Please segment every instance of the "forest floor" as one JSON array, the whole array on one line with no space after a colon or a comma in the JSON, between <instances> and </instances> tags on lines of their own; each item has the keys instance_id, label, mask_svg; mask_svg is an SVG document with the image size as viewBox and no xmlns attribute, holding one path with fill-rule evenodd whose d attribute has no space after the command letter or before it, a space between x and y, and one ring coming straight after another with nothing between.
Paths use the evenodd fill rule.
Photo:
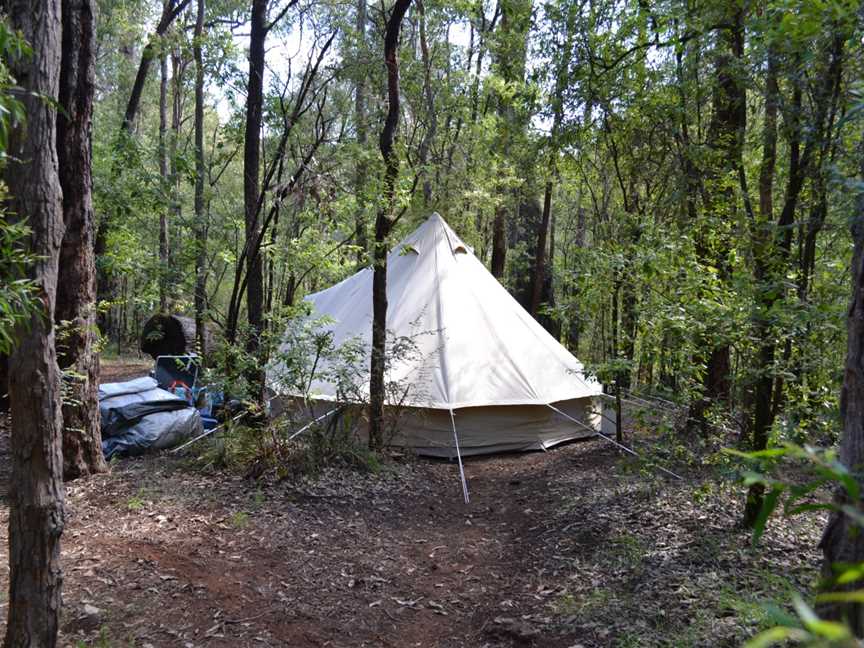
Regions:
<instances>
[{"instance_id":1,"label":"forest floor","mask_svg":"<svg viewBox=\"0 0 864 648\"><path fill-rule=\"evenodd\" d=\"M686 479L669 481L642 463L629 461L602 441L569 444L549 452L471 459L465 465L472 502L463 504L457 466L444 461L389 460L376 475L333 469L313 479L249 480L234 474L197 468L187 459L163 454L113 463L110 473L67 485L67 523L63 538L64 597L63 646L160 646L453 647L736 646L770 622L772 604L787 606L793 591L807 592L816 577L820 556L816 548L823 519L812 517L772 520L758 549L751 548L750 535L739 527L742 491L716 478L712 465L669 465ZM8 504L0 504L0 617L5 617L8 580L6 540Z\"/></svg>"}]
</instances>

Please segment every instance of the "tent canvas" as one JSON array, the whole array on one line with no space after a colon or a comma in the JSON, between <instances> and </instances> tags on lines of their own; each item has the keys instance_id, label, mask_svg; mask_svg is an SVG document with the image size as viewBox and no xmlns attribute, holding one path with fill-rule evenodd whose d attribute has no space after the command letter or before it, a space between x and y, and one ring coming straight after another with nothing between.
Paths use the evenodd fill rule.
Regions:
<instances>
[{"instance_id":1,"label":"tent canvas","mask_svg":"<svg viewBox=\"0 0 864 648\"><path fill-rule=\"evenodd\" d=\"M407 387L399 406L405 408L393 444L413 448L420 453L450 457L455 451L453 424L458 430L458 444L463 455L504 451L544 449L567 440L593 435L600 427L600 383L584 374L583 365L522 308L438 214L432 215L388 254L388 339L401 338L411 339L412 353L391 360L386 379ZM331 287L308 296L314 316L327 316L335 345L357 339L363 344L367 365L371 338L372 308L372 268L367 268ZM315 401L338 401L337 386L325 380L313 380L309 394ZM279 381L280 367L277 362L268 373L270 387L278 394L291 395L290 390ZM362 397L368 395L368 383L355 385Z\"/></svg>"}]
</instances>

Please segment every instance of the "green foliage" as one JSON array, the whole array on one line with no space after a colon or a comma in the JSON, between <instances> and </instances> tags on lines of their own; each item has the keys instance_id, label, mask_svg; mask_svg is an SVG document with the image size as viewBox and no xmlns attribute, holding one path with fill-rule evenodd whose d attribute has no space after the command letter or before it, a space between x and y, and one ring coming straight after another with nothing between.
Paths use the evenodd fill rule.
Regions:
<instances>
[{"instance_id":1,"label":"green foliage","mask_svg":"<svg viewBox=\"0 0 864 648\"><path fill-rule=\"evenodd\" d=\"M201 461L206 465L237 470L256 477L273 472L280 479L291 475L317 474L326 467L335 465L376 473L381 469L380 458L368 449L365 437L369 350L357 340L349 340L339 346L335 345L326 321L308 316L306 306L285 310L285 318L258 339L263 347L253 354L246 351L244 344L222 345L205 372L205 382L233 398L245 399L246 415L228 423L225 429L203 447ZM425 333L417 332L414 336L400 337L390 336L385 357L386 396L385 441L389 441L396 432L410 385L391 376L393 364L413 359L419 353L416 337ZM273 420L261 421L248 375L260 369L258 354L263 352L270 359L267 369L268 386L280 395L267 402L278 414ZM314 400L316 381L325 381L336 386L339 405Z\"/></svg>"},{"instance_id":2,"label":"green foliage","mask_svg":"<svg viewBox=\"0 0 864 648\"><path fill-rule=\"evenodd\" d=\"M4 163L7 155L9 136L11 130L23 124L26 116L23 105L16 95L16 91L21 90L15 86L16 80L12 77L9 67L10 62L31 56L32 50L21 34L14 32L4 19L0 19L0 164Z\"/></svg>"},{"instance_id":3,"label":"green foliage","mask_svg":"<svg viewBox=\"0 0 864 648\"><path fill-rule=\"evenodd\" d=\"M28 322L33 314L39 311L41 305L37 298L36 287L26 274L27 268L36 261L35 257L27 252L25 247L29 234L29 229L24 223L9 221L6 213L0 210L0 285L0 353L9 354L14 347L16 328ZM0 201L4 193L0 187Z\"/></svg>"},{"instance_id":4,"label":"green foliage","mask_svg":"<svg viewBox=\"0 0 864 648\"><path fill-rule=\"evenodd\" d=\"M129 510L135 512L142 510L147 504L148 491L146 489L142 488L134 495L128 498L126 505Z\"/></svg>"},{"instance_id":5,"label":"green foliage","mask_svg":"<svg viewBox=\"0 0 864 648\"><path fill-rule=\"evenodd\" d=\"M759 468L742 472L745 485L761 484L767 491L753 529L753 543L755 547L764 532L769 519L781 506L785 517L827 511L847 516L860 533L864 528L864 517L857 508L846 503L860 501L860 486L855 476L838 459L835 451L788 443L783 446L762 451L745 453L733 450L726 451ZM796 616L787 616L779 620L779 625L767 629L746 643L747 648L760 648L783 644L791 640L807 646L856 646L858 642L848 625L821 619L799 594L794 593L792 601ZM824 591L815 597L816 603L864 603L864 590L834 591L837 586L847 586L864 578L864 563L833 565L835 576L820 585ZM777 473L787 475L793 471L798 472L798 478L794 480L770 476ZM839 489L843 497L830 497L831 489ZM823 499L827 493L830 499Z\"/></svg>"},{"instance_id":6,"label":"green foliage","mask_svg":"<svg viewBox=\"0 0 864 648\"><path fill-rule=\"evenodd\" d=\"M790 516L820 510L843 512L857 520L864 520L852 507L831 502L812 502L811 498L818 490L835 485L842 486L851 501L858 501L860 497L860 488L855 477L837 458L836 451L806 446L802 447L791 443L787 443L782 446L760 451L745 452L729 449L725 451L756 465L758 470L747 470L742 473L744 485L762 484L768 492L753 530L753 542L755 546L764 532L767 520L782 502L785 515ZM807 472L800 482L793 483L769 476L781 465L792 463L800 466Z\"/></svg>"},{"instance_id":7,"label":"green foliage","mask_svg":"<svg viewBox=\"0 0 864 648\"><path fill-rule=\"evenodd\" d=\"M6 209L8 197L6 187L0 183L0 201L4 206L0 211L0 354L9 354L15 345L15 329L28 322L33 315L38 313L41 305L37 298L36 287L28 277L27 270L38 259L27 251L29 228ZM9 69L10 61L31 55L30 47L21 35L12 31L4 19L0 19L0 168L5 165L10 130L22 126L25 118L24 108L16 93L18 89Z\"/></svg>"}]
</instances>

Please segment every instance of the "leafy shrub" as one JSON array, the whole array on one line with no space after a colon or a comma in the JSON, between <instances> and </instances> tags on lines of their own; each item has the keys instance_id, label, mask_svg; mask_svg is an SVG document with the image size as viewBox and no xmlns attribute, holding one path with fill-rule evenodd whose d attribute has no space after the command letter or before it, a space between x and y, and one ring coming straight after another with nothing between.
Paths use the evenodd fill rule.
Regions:
<instances>
[{"instance_id":1,"label":"leafy shrub","mask_svg":"<svg viewBox=\"0 0 864 648\"><path fill-rule=\"evenodd\" d=\"M836 451L787 443L780 447L747 453L730 450L726 451L749 462L754 468L743 471L744 485L761 484L767 491L753 530L753 545L757 543L763 534L768 520L782 506L783 516L807 515L817 511L843 512L860 531L864 531L864 517L857 508L843 502L856 502L860 500L860 488L854 475L838 460ZM792 641L809 646L860 646L848 624L821 619L811 606L807 604L802 596L794 594L792 603L796 616L788 615L779 620L778 624L762 632L747 643L745 648L763 648ZM839 586L847 587L856 582L864 581L864 562L852 564L834 565L835 575L820 584L815 603L859 603L864 600L864 589L849 591L833 591ZM792 467L800 476L797 480L772 476L781 473L788 476ZM820 493L842 492L844 497L820 498Z\"/></svg>"},{"instance_id":2,"label":"leafy shrub","mask_svg":"<svg viewBox=\"0 0 864 648\"><path fill-rule=\"evenodd\" d=\"M261 336L262 354L268 357L267 384L275 393L268 402L273 417L269 420L256 404L250 376L260 369L259 356L249 353L242 342L221 347L206 372L205 381L216 388L241 399L250 414L228 424L223 432L208 444L201 459L206 465L239 470L251 477L274 474L281 479L296 474L313 474L332 464L376 473L380 468L380 458L367 448L366 441L369 371L368 350L359 339L351 339L340 345L335 344L326 319L310 317L305 306L284 312L284 319L276 319L266 335ZM418 332L408 336L390 336L385 357L385 446L394 438L409 397L419 397L412 384L392 377L392 367L399 363L423 364L416 338L426 333ZM335 385L337 404L315 399L314 385L317 380Z\"/></svg>"}]
</instances>

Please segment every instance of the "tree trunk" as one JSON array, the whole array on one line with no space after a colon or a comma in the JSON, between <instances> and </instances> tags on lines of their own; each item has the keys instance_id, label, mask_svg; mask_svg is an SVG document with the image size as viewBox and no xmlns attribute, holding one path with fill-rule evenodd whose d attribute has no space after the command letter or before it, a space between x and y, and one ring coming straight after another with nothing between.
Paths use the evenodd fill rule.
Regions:
<instances>
[{"instance_id":1,"label":"tree trunk","mask_svg":"<svg viewBox=\"0 0 864 648\"><path fill-rule=\"evenodd\" d=\"M854 247L851 267L852 295L847 317L847 354L840 406L843 428L840 444L840 460L861 485L864 465L864 222L861 217L864 212L864 191L859 190L856 207L858 217L852 220L851 230ZM864 536L858 523L842 512L833 512L830 517L820 544L824 555L823 576L830 579L834 576L833 566L839 562L854 565L864 561ZM864 606L859 603L838 603L826 606L821 610L822 616L835 620L846 619L857 637L864 636ZM836 497L838 505L848 505L860 512L862 501L849 501L846 491L838 491ZM859 177L864 181L864 145L859 141ZM861 583L853 582L844 589L858 589Z\"/></svg>"},{"instance_id":2,"label":"tree trunk","mask_svg":"<svg viewBox=\"0 0 864 648\"><path fill-rule=\"evenodd\" d=\"M45 308L18 330L18 344L10 359L11 459L9 529L9 598L5 646L10 647L55 647L61 608L60 538L64 525L63 462L61 444L62 423L59 374L55 350L54 318L59 256L64 234L62 194L58 172L55 103L58 98L61 50L61 0L13 1L6 5L11 26L20 31L32 48L32 55L12 61L9 68L23 91L20 96L27 116L26 130L21 126L11 132L5 178L10 194L10 208L30 226L30 251L39 257L29 271Z\"/></svg>"},{"instance_id":3,"label":"tree trunk","mask_svg":"<svg viewBox=\"0 0 864 648\"><path fill-rule=\"evenodd\" d=\"M776 53L769 50L765 98L765 112L763 132L763 149L759 178L759 220L752 223L754 281L759 302L754 318L754 336L759 345L754 372L751 402L747 404L752 412L750 445L753 450L765 450L776 411L772 403L773 390L773 370L776 348L771 331L771 309L776 301L779 281L778 272L783 267L772 260L774 250L768 228L773 219L773 186L776 163L778 106L779 92L777 76ZM742 524L749 528L754 525L763 504L764 488L763 484L754 484L749 487ZM745 183L741 191L747 191Z\"/></svg>"},{"instance_id":4,"label":"tree trunk","mask_svg":"<svg viewBox=\"0 0 864 648\"><path fill-rule=\"evenodd\" d=\"M547 238L551 216L553 187L553 183L550 178L545 184L543 208L540 226L537 234L536 249L532 271L531 292L528 311L535 319L539 319L538 315L543 294L544 283L546 278L546 258Z\"/></svg>"},{"instance_id":5,"label":"tree trunk","mask_svg":"<svg viewBox=\"0 0 864 648\"><path fill-rule=\"evenodd\" d=\"M64 280L57 287L55 322L63 328L57 343L58 364L66 373L67 393L63 407L63 437L64 477L68 480L107 470L102 450L97 390L99 379L99 361L95 349L96 280L93 244L94 228L91 170L91 134L95 73L95 6L92 0L62 0L62 40L64 53L61 64L59 101L63 109L57 116L57 147L65 229L59 261Z\"/></svg>"},{"instance_id":6,"label":"tree trunk","mask_svg":"<svg viewBox=\"0 0 864 648\"><path fill-rule=\"evenodd\" d=\"M181 188L181 174L178 169L178 149L180 141L183 116L184 75L186 67L180 47L173 49L170 55L171 71L171 116L169 142L169 170L170 186L169 190L170 202L170 215L169 227L173 226L173 236L169 235L169 240L181 240L181 227L183 222ZM180 274L173 268L172 248L168 247L168 284L169 296L176 294L172 286Z\"/></svg>"},{"instance_id":7,"label":"tree trunk","mask_svg":"<svg viewBox=\"0 0 864 648\"><path fill-rule=\"evenodd\" d=\"M192 0L169 0L163 4L163 10L153 35L144 48L125 112L121 128L125 132L131 132L139 110L144 87L152 61L156 54L156 47L160 38L166 34L168 29L177 17Z\"/></svg>"},{"instance_id":8,"label":"tree trunk","mask_svg":"<svg viewBox=\"0 0 864 648\"><path fill-rule=\"evenodd\" d=\"M708 134L717 150L717 177L736 175L741 163L746 123L746 88L740 63L744 53L744 9L736 7L730 17L730 26L723 30L716 66L716 82L713 101L714 113ZM704 385L706 400L729 403L731 398L731 351L728 341L713 345L710 351ZM731 219L735 201L734 191L728 186L712 191L708 208L711 225ZM724 239L718 251L716 263L724 280L729 279L728 243Z\"/></svg>"},{"instance_id":9,"label":"tree trunk","mask_svg":"<svg viewBox=\"0 0 864 648\"><path fill-rule=\"evenodd\" d=\"M167 56L164 52L160 58L159 128L159 152L160 174L163 190L166 195L173 195L172 185L169 176L167 134L167 99L168 71ZM160 312L167 315L170 309L169 298L169 240L169 220L170 204L168 200L160 211L159 224L159 284Z\"/></svg>"},{"instance_id":10,"label":"tree trunk","mask_svg":"<svg viewBox=\"0 0 864 648\"><path fill-rule=\"evenodd\" d=\"M621 309L621 357L628 362L626 367L622 366L619 375L618 382L621 388L630 391L635 358L635 350L639 317L636 291L633 281L635 272L632 267L632 260L627 258L626 278L622 284Z\"/></svg>"},{"instance_id":11,"label":"tree trunk","mask_svg":"<svg viewBox=\"0 0 864 648\"><path fill-rule=\"evenodd\" d=\"M580 295L575 281L571 278L568 285L568 324L566 336L567 347L573 354L578 355L582 329L582 319L579 304ZM577 207L576 220L576 232L573 243L574 249L581 250L585 244L586 225L585 221L586 211L583 207Z\"/></svg>"},{"instance_id":12,"label":"tree trunk","mask_svg":"<svg viewBox=\"0 0 864 648\"><path fill-rule=\"evenodd\" d=\"M197 346L203 356L205 345L206 275L206 253L208 225L204 202L204 182L206 173L204 155L204 70L202 48L205 5L205 0L198 0L193 49L196 69L195 92L195 155L196 171L194 197L196 249L194 302L195 308L196 332Z\"/></svg>"},{"instance_id":13,"label":"tree trunk","mask_svg":"<svg viewBox=\"0 0 864 648\"><path fill-rule=\"evenodd\" d=\"M511 86L524 83L527 53L527 37L531 22L532 0L506 0L500 3L501 19L494 41L494 65L498 74L505 83ZM520 203L527 202L531 197L505 183L498 188L500 205L496 208L493 222L491 272L499 281L504 275L507 252L507 216L511 209L520 207ZM497 98L498 129L495 148L502 161L513 157L518 135L523 133L528 125L524 114L518 114L513 99L500 94ZM524 306L530 297L526 294L522 301ZM519 174L528 171L520 169Z\"/></svg>"},{"instance_id":14,"label":"tree trunk","mask_svg":"<svg viewBox=\"0 0 864 648\"><path fill-rule=\"evenodd\" d=\"M267 0L253 0L252 7L249 58L249 71L244 152L244 187L245 235L247 243L260 239L261 229L258 217L258 204L260 196L259 174L260 170L261 135L263 99L263 79L265 63L265 55ZM263 325L264 292L262 258L260 254L251 254L247 255L246 279L247 283L247 313L250 330L247 348L253 354L259 351L259 338ZM259 382L263 376L256 376L255 382Z\"/></svg>"},{"instance_id":15,"label":"tree trunk","mask_svg":"<svg viewBox=\"0 0 864 648\"><path fill-rule=\"evenodd\" d=\"M537 234L536 250L532 271L532 285L529 312L549 329L554 322L553 318L537 316L546 291L547 275L550 281L549 296L551 300L551 282L552 272L547 270L547 265L551 267L552 262L554 239L549 247L549 257L547 263L547 239L550 235L552 216L552 200L558 172L557 163L559 144L558 139L560 127L564 114L564 94L568 86L569 78L569 67L572 57L573 36L575 29L575 21L578 15L577 7L574 3L567 13L565 24L565 37L563 45L557 53L555 76L555 90L552 97L553 121L549 136L548 176L545 185L544 192L543 211L539 230Z\"/></svg>"},{"instance_id":16,"label":"tree trunk","mask_svg":"<svg viewBox=\"0 0 864 648\"><path fill-rule=\"evenodd\" d=\"M9 359L8 354L0 353L0 415L8 411L9 406L8 397L8 365Z\"/></svg>"},{"instance_id":17,"label":"tree trunk","mask_svg":"<svg viewBox=\"0 0 864 648\"><path fill-rule=\"evenodd\" d=\"M367 239L366 210L364 195L366 189L367 167L364 152L367 142L366 76L367 71L360 63L365 55L367 12L367 0L357 0L356 28L358 44L357 51L357 62L359 69L356 76L355 95L355 118L356 140L358 151L356 162L354 185L354 193L358 203L355 216L355 241L357 248L356 262L359 270L367 263L368 243Z\"/></svg>"},{"instance_id":18,"label":"tree trunk","mask_svg":"<svg viewBox=\"0 0 864 648\"><path fill-rule=\"evenodd\" d=\"M370 449L379 449L383 446L385 390L384 376L386 363L387 271L387 253L386 240L393 226L393 211L395 207L395 192L399 169L399 162L394 146L398 126L400 109L398 60L397 53L402 21L412 0L397 0L387 23L384 41L384 60L387 71L388 111L379 141L379 146L385 167L384 188L384 204L378 212L376 219L373 255L373 310L372 343L370 363L370 412L369 443Z\"/></svg>"},{"instance_id":19,"label":"tree trunk","mask_svg":"<svg viewBox=\"0 0 864 648\"><path fill-rule=\"evenodd\" d=\"M737 178L741 163L746 123L746 88L740 63L744 49L744 13L741 7L729 5L728 26L722 28L718 42L714 68L715 74L712 102L713 112L708 135L711 144L709 169L706 175L711 190L706 191L706 226L715 231L717 241L710 250L704 240L708 238L704 232L699 237L700 256L703 262L719 269L719 278L725 282L730 279L729 250L728 237L718 225L734 219L736 199L732 184L724 181ZM717 341L723 334L722 327L715 327L707 335L701 336L706 358L706 371L703 379L702 396L691 405L689 417L705 433L705 414L711 405L717 403L729 403L731 399L731 347L727 341Z\"/></svg>"},{"instance_id":20,"label":"tree trunk","mask_svg":"<svg viewBox=\"0 0 864 648\"><path fill-rule=\"evenodd\" d=\"M505 206L499 206L496 210L493 224L492 243L491 274L500 281L504 274L506 259L507 248L506 233L506 217L507 211Z\"/></svg>"},{"instance_id":21,"label":"tree trunk","mask_svg":"<svg viewBox=\"0 0 864 648\"><path fill-rule=\"evenodd\" d=\"M556 312L557 304L554 265L555 261L556 229L556 220L555 215L553 211L550 216L549 232L548 258L545 264L547 269L543 287L542 300L549 306L549 312L541 315L540 322L544 327L556 340L560 341L562 332L560 314Z\"/></svg>"},{"instance_id":22,"label":"tree trunk","mask_svg":"<svg viewBox=\"0 0 864 648\"><path fill-rule=\"evenodd\" d=\"M418 150L418 161L421 168L424 207L429 207L432 202L432 181L427 166L429 159L431 148L437 132L437 114L435 109L434 96L432 88L432 63L426 33L426 23L425 8L422 0L418 0L417 7L419 15L419 39L424 72L423 83L423 90L426 107L427 128Z\"/></svg>"}]
</instances>

